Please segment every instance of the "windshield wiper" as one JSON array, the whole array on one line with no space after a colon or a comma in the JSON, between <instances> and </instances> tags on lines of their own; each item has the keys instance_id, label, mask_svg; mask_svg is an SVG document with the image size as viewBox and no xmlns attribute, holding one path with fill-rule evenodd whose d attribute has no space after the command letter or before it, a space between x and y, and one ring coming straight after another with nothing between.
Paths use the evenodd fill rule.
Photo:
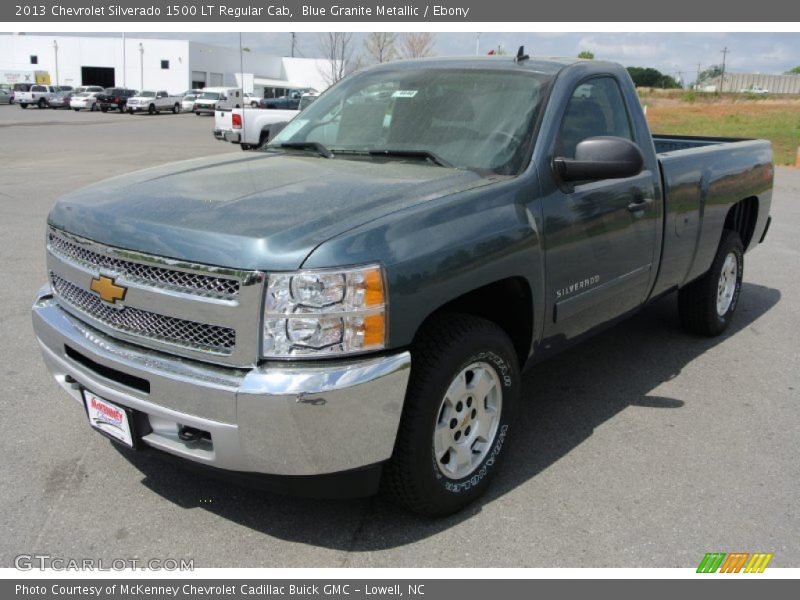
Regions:
<instances>
[{"instance_id":1,"label":"windshield wiper","mask_svg":"<svg viewBox=\"0 0 800 600\"><path fill-rule=\"evenodd\" d=\"M329 159L334 157L334 154L324 145L318 142L286 142L280 144L280 148L291 149L312 150L316 151L319 155Z\"/></svg>"},{"instance_id":2,"label":"windshield wiper","mask_svg":"<svg viewBox=\"0 0 800 600\"><path fill-rule=\"evenodd\" d=\"M419 158L428 160L437 165L448 168L455 168L454 165L436 154L428 150L402 149L374 149L368 151L368 154L375 156Z\"/></svg>"}]
</instances>

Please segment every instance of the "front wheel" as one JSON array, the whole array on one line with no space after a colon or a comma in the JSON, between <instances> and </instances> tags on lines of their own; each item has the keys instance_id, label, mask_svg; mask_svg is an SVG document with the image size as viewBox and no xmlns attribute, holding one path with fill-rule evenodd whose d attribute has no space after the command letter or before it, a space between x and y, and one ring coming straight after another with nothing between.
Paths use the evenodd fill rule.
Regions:
<instances>
[{"instance_id":1,"label":"front wheel","mask_svg":"<svg viewBox=\"0 0 800 600\"><path fill-rule=\"evenodd\" d=\"M678 296L680 317L683 327L691 332L711 336L719 335L729 326L737 305L742 285L744 249L738 233L725 229L717 253L710 269L704 276L681 289Z\"/></svg>"},{"instance_id":2,"label":"front wheel","mask_svg":"<svg viewBox=\"0 0 800 600\"><path fill-rule=\"evenodd\" d=\"M387 497L414 512L430 516L440 516L456 512L483 494L499 468L519 394L519 370L514 347L505 332L492 322L468 315L450 314L437 317L421 333L412 350L412 370L394 450L383 476L382 491Z\"/></svg>"}]
</instances>

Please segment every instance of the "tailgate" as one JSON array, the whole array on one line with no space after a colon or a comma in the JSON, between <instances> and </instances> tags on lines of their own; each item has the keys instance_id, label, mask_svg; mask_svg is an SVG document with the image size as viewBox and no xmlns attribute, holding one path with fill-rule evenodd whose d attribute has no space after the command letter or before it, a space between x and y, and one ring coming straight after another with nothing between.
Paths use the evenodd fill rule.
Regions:
<instances>
[{"instance_id":1,"label":"tailgate","mask_svg":"<svg viewBox=\"0 0 800 600\"><path fill-rule=\"evenodd\" d=\"M233 110L219 110L215 110L215 120L214 129L217 131L232 131L232 120ZM238 110L242 109L233 109Z\"/></svg>"}]
</instances>

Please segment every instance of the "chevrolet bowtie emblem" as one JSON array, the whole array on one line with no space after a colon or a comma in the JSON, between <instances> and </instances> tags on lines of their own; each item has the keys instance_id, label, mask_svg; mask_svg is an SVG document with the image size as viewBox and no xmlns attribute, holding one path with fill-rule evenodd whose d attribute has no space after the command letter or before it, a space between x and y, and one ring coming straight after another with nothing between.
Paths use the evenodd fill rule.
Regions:
<instances>
[{"instance_id":1,"label":"chevrolet bowtie emblem","mask_svg":"<svg viewBox=\"0 0 800 600\"><path fill-rule=\"evenodd\" d=\"M93 292L97 293L102 300L113 305L119 300L124 300L127 290L125 286L116 285L113 278L106 277L102 275L91 280L90 288Z\"/></svg>"}]
</instances>

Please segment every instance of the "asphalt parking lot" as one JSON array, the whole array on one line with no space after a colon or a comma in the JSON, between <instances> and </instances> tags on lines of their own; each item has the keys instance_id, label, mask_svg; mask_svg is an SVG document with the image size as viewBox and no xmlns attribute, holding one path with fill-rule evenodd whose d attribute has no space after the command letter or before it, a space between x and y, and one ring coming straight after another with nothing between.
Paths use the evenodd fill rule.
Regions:
<instances>
[{"instance_id":1,"label":"asphalt parking lot","mask_svg":"<svg viewBox=\"0 0 800 600\"><path fill-rule=\"evenodd\" d=\"M28 109L0 105L0 260L3 272L0 359L2 370L0 437L1 472L0 507L0 566L12 566L15 555L37 553L70 558L193 558L196 566L379 567L693 567L710 551L774 552L773 567L800 567L800 280L797 276L800 263L800 169L778 169L772 211L773 223L765 244L746 256L745 282L737 316L729 333L717 339L696 338L680 331L674 296L664 298L623 324L530 371L525 377L524 401L504 468L487 497L462 513L444 520L417 519L375 499L326 501L282 497L205 478L153 457L121 450L90 430L81 409L54 384L41 361L30 323L29 308L37 288L45 281L44 252L45 217L54 200L62 193L103 178L173 160L240 150L211 136L212 119L191 115L128 115Z\"/></svg>"}]
</instances>

